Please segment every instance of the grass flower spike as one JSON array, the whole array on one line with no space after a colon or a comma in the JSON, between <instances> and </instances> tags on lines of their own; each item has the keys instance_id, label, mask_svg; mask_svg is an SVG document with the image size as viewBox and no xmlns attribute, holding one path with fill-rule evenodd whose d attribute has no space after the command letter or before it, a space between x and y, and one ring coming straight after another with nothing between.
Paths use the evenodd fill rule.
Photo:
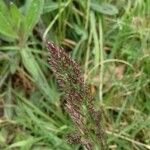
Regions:
<instances>
[{"instance_id":1,"label":"grass flower spike","mask_svg":"<svg viewBox=\"0 0 150 150\"><path fill-rule=\"evenodd\" d=\"M70 116L74 124L75 128L75 129L74 133L69 134L68 137L68 141L71 143L77 143L82 145L88 150L93 150L94 146L96 145L102 149L103 150L105 149L105 142L104 133L102 128L101 121L102 116L101 111L98 111L94 110L93 102L93 98L91 97L89 88L84 83L83 77L81 75L80 68L78 64L73 61L70 57L64 50L53 43L49 42L47 42L47 47L49 51L49 56L48 60L52 70L54 73L57 79L59 85L61 89L64 93L63 100L65 101L64 105L65 109Z\"/></svg>"}]
</instances>

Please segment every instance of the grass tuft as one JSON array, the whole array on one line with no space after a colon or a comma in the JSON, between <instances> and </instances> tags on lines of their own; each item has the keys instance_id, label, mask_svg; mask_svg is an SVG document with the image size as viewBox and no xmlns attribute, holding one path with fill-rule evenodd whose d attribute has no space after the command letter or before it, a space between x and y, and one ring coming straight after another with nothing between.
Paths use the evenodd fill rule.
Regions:
<instances>
[{"instance_id":1,"label":"grass tuft","mask_svg":"<svg viewBox=\"0 0 150 150\"><path fill-rule=\"evenodd\" d=\"M66 140L66 133L72 131L73 123L65 111L61 100L64 93L59 90L55 76L51 70L47 60L48 54L43 41L47 39L61 45L71 57L79 64L81 72L84 76L84 82L90 87L90 93L93 97L94 104L94 108L98 110L103 107L104 120L103 120L105 132L107 136L108 149L113 150L146 150L150 149L150 79L150 70L149 66L150 62L150 33L149 10L150 0L116 1L110 1L106 0L100 1L89 0L85 1L77 0L66 0L52 1L44 0L30 0L21 1L15 0L12 2L0 0L0 149L4 150L8 149L35 150L41 149L48 150L75 150L84 149L81 144L69 144ZM74 140L78 139L79 135L74 134ZM83 106L83 113L86 114L86 110ZM100 149L95 146L94 150Z\"/></svg>"}]
</instances>

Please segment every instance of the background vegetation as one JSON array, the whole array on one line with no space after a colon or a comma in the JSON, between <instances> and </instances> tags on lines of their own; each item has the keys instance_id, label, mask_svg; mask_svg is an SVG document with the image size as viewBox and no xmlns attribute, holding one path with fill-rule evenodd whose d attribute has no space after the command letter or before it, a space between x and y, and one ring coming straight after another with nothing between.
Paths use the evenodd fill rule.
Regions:
<instances>
[{"instance_id":1,"label":"background vegetation","mask_svg":"<svg viewBox=\"0 0 150 150\"><path fill-rule=\"evenodd\" d=\"M56 80L47 62L47 50L43 43L43 39L51 40L60 45L79 63L86 82L90 85L91 92L98 107L103 106L105 122L104 126L107 136L107 142L110 150L145 150L150 149L150 66L150 51L149 47L150 39L150 0L67 0L59 0L55 1L49 0L28 0L22 1L16 0L12 0L12 2L0 0L0 149L25 150L78 150L83 148L79 145L71 145L66 142L66 134L72 127L72 121L64 111L63 106L60 99L61 93L58 88Z\"/></svg>"}]
</instances>

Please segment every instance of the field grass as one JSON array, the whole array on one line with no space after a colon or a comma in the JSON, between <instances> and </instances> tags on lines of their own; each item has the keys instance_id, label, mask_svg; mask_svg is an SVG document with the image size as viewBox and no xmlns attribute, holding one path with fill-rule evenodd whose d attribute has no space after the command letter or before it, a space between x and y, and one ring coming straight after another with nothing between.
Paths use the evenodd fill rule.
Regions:
<instances>
[{"instance_id":1,"label":"field grass","mask_svg":"<svg viewBox=\"0 0 150 150\"><path fill-rule=\"evenodd\" d=\"M89 86L97 108L102 107L104 119L103 124L107 137L108 150L150 150L150 49L150 0L96 0L59 0L55 1L49 0L26 0L24 1L14 0L12 4L7 1L0 0L0 150L78 150L85 149L78 145L72 145L66 142L66 135L73 127L71 119L64 110L61 100L61 93L59 89L54 75L51 70L47 60L48 55L47 50L43 41L47 39L61 45L81 67L82 73L86 82Z\"/></svg>"}]
</instances>

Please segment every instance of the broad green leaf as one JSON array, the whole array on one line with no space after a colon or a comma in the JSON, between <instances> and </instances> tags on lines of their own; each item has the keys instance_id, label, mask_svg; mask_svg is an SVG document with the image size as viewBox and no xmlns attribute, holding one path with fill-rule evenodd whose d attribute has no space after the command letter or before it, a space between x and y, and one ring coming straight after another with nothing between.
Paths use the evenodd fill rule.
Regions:
<instances>
[{"instance_id":1,"label":"broad green leaf","mask_svg":"<svg viewBox=\"0 0 150 150\"><path fill-rule=\"evenodd\" d=\"M31 52L29 48L27 47L25 48L20 51L22 58L23 63L26 69L31 75L33 78L35 83L44 95L51 100L55 100L56 98L56 96L54 96L54 91L50 88L46 79L39 66L37 62L34 58L34 57Z\"/></svg>"},{"instance_id":2,"label":"broad green leaf","mask_svg":"<svg viewBox=\"0 0 150 150\"><path fill-rule=\"evenodd\" d=\"M11 3L10 6L10 15L12 19L12 21L11 19L12 25L16 28L14 28L16 32L18 32L20 27L21 20L23 19L23 16L19 10L14 3Z\"/></svg>"},{"instance_id":3,"label":"broad green leaf","mask_svg":"<svg viewBox=\"0 0 150 150\"><path fill-rule=\"evenodd\" d=\"M8 9L6 5L3 0L0 0L0 11L7 13Z\"/></svg>"},{"instance_id":4,"label":"broad green leaf","mask_svg":"<svg viewBox=\"0 0 150 150\"><path fill-rule=\"evenodd\" d=\"M0 37L5 40L10 41L12 41L18 38L17 34L14 29L12 24L11 23L10 13L9 15L8 10L4 3L1 1L0 2Z\"/></svg>"},{"instance_id":5,"label":"broad green leaf","mask_svg":"<svg viewBox=\"0 0 150 150\"><path fill-rule=\"evenodd\" d=\"M2 1L0 1L0 36L2 39L10 41L11 39L11 41L15 39L16 37L17 39L17 34L14 32L13 27L11 24L11 18L9 12L8 14L8 9L4 2Z\"/></svg>"},{"instance_id":6,"label":"broad green leaf","mask_svg":"<svg viewBox=\"0 0 150 150\"><path fill-rule=\"evenodd\" d=\"M103 14L110 15L114 15L118 13L118 11L117 7L111 4L107 3L100 3L102 4L95 3L91 3L91 9L93 9L93 10Z\"/></svg>"},{"instance_id":7,"label":"broad green leaf","mask_svg":"<svg viewBox=\"0 0 150 150\"><path fill-rule=\"evenodd\" d=\"M29 5L28 7L25 18L23 23L24 29L23 28L24 32L24 41L26 41L29 35L33 28L39 20L41 13L42 15L44 2L43 0L32 0L32 2L27 4Z\"/></svg>"}]
</instances>

